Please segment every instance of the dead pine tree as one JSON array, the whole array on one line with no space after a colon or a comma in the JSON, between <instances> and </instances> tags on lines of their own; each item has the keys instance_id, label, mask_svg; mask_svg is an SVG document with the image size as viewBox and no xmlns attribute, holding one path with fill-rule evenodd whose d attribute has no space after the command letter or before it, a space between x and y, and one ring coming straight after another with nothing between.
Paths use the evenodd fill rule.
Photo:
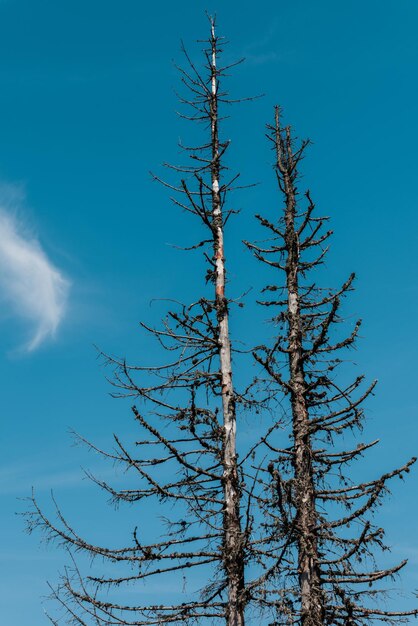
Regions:
<instances>
[{"instance_id":1,"label":"dead pine tree","mask_svg":"<svg viewBox=\"0 0 418 626\"><path fill-rule=\"evenodd\" d=\"M280 560L276 572L276 583L267 600L277 611L276 624L300 624L304 626L321 626L325 624L352 626L378 620L390 623L416 616L418 611L394 612L384 610L379 602L382 591L378 584L393 577L404 567L406 560L388 569L378 569L374 563L375 549L384 549L383 530L372 523L373 510L387 491L388 480L407 472L416 459L412 459L403 466L377 478L358 483L351 481L348 466L378 442L360 443L352 449L340 450L337 445L337 437L361 429L364 402L374 390L375 382L363 389L363 376L358 376L350 384L338 383L336 371L341 363L341 353L355 345L361 321L357 322L348 336L340 334L341 301L353 287L354 274L337 290L319 289L311 275L321 265L328 250L327 243L333 231L326 229L327 217L316 217L314 204L308 191L302 198L298 190L299 166L309 142L295 143L289 127L282 127L279 108L275 108L275 123L268 127L268 137L276 154L274 167L283 208L274 222L257 215L259 221L269 234L268 244L248 243L256 258L281 277L265 288L261 305L274 309L274 322L279 331L272 345L259 347L253 355L264 371L265 383L287 397L291 446L282 447L268 438L264 444L275 454L264 471L266 494L263 505L267 529L275 529L277 542L281 547Z\"/></svg>"},{"instance_id":2,"label":"dead pine tree","mask_svg":"<svg viewBox=\"0 0 418 626\"><path fill-rule=\"evenodd\" d=\"M107 452L88 442L84 442L105 458L121 465L135 477L135 486L120 488L90 476L118 504L125 502L133 504L139 512L166 516L166 533L150 542L143 540L141 528L134 530L128 545L104 547L82 537L57 506L54 516L47 514L34 497L27 516L30 531L39 527L48 538L67 548L72 562L51 594L62 610L50 619L56 624L66 622L82 626L124 625L129 626L176 623L223 623L229 626L244 626L244 610L251 603L260 584L266 584L259 565L267 559L263 551L264 539L254 539L256 491L257 484L249 455L242 459L251 463L247 472L237 458L236 427L236 407L251 408L253 400L249 394L234 390L229 319L231 301L226 294L226 275L224 241L225 224L233 212L228 205L229 193L236 185L236 176L229 175L225 163L229 142L221 138L219 109L230 101L220 82L228 68L220 64L222 41L215 32L215 23L212 18L202 69L196 65L184 49L187 69L178 68L188 96L179 98L191 113L182 116L203 125L206 135L202 145L195 147L182 146L189 165L167 166L178 182L172 183L155 176L171 193L174 204L201 224L203 238L189 248L202 250L207 264L206 283L199 298L192 305L177 304L168 312L162 327L143 326L169 354L168 364L146 367L129 365L122 359L105 357L114 370L115 395L134 398L132 413L141 434L133 447L114 435L115 449ZM199 592L181 596L177 603L164 603L164 595L157 604L141 604L141 597L131 592L127 601L123 591L125 585L137 585L148 579L157 579L161 588L179 574L189 580L205 579ZM253 578L246 583L244 571L254 562ZM80 565L80 554L93 559L93 572L85 562ZM278 555L268 552L268 557L275 563ZM106 574L100 574L101 563Z\"/></svg>"}]
</instances>

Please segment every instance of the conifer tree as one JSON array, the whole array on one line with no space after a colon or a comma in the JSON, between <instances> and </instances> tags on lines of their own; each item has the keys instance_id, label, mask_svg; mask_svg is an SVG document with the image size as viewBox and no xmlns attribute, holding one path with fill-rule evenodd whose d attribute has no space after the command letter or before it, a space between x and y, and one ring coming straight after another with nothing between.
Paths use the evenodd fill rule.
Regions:
<instances>
[{"instance_id":1,"label":"conifer tree","mask_svg":"<svg viewBox=\"0 0 418 626\"><path fill-rule=\"evenodd\" d=\"M160 328L141 324L169 354L168 363L151 367L129 365L122 359L104 357L114 369L116 394L136 399L131 411L141 434L133 449L115 434L115 451L108 452L84 440L96 452L136 474L138 487L119 489L90 475L116 504L133 503L143 515L147 507L164 506L168 529L167 535L147 544L141 538L141 529L135 529L129 544L121 547L103 547L81 537L57 506L55 520L44 512L34 496L32 510L28 513L29 529L41 528L48 538L64 545L71 555L72 564L63 574L61 583L51 593L63 610L63 619L78 625L139 625L215 621L232 626L244 626L245 607L252 602L250 590L259 587L257 561L264 557L259 551L263 541L255 539L253 507L256 501L256 482L250 455L246 457L248 472L238 460L236 441L237 406L250 409L253 402L250 391L238 392L234 387L229 318L232 301L226 293L226 269L224 243L225 224L234 212L229 205L229 194L236 184L237 175L229 175L224 159L230 144L220 135L221 107L231 103L221 83L226 71L241 62L221 66L222 39L216 33L214 19L210 19L210 36L205 50L203 67L196 65L183 46L187 67L178 69L187 94L179 99L189 112L181 117L204 125L206 136L200 147L181 146L188 159L187 165L167 166L177 177L175 184L155 176L170 192L175 205L201 224L203 235L189 250L202 249L206 262L206 286L191 305L181 304L169 311ZM126 585L157 578L161 585L177 573L193 582L196 570L208 580L199 594L182 596L177 603L140 604L141 596L128 605L121 600L120 590ZM112 565L116 573L103 575L81 570L77 563L76 552L91 557L95 563L103 559L106 572ZM253 577L246 587L244 569L252 562L256 563Z\"/></svg>"},{"instance_id":2,"label":"conifer tree","mask_svg":"<svg viewBox=\"0 0 418 626\"><path fill-rule=\"evenodd\" d=\"M359 443L352 449L340 449L338 436L361 430L364 414L363 403L374 391L376 380L364 389L364 376L358 376L350 383L338 382L338 372L343 352L354 346L362 321L357 321L348 336L340 332L342 299L353 289L354 274L338 289L319 288L312 275L324 261L332 231L325 228L328 218L317 216L309 191L302 197L299 190L299 167L309 142L295 143L289 126L281 125L280 110L276 106L274 124L268 127L268 136L275 154L274 169L283 206L274 222L258 215L258 220L269 233L269 246L247 243L257 259L272 269L278 278L264 288L264 297L260 304L274 310L274 323L280 331L270 346L262 346L253 352L267 379L265 384L276 386L278 396L287 398L291 445L286 447L264 441L273 455L264 471L268 496L263 504L267 528L275 531L282 550L277 569L277 584L269 601L277 610L277 624L354 626L376 620L392 623L418 614L417 609L409 612L383 610L380 600L383 591L378 584L394 577L405 566L406 560L387 569L379 569L375 564L375 550L385 550L383 529L374 525L372 519L373 511L388 490L387 483L396 476L402 477L417 459L413 458L403 466L377 477L367 478L358 482L351 480L349 465L379 442Z\"/></svg>"},{"instance_id":3,"label":"conifer tree","mask_svg":"<svg viewBox=\"0 0 418 626\"><path fill-rule=\"evenodd\" d=\"M226 225L231 216L230 193L236 186L237 175L230 175L226 158L230 143L222 137L222 107L232 102L223 87L223 77L235 63L225 66L220 63L223 44L212 19L202 67L196 64L183 47L187 68L179 70L187 95L179 98L188 111L183 117L203 125L206 135L200 146L181 146L187 158L187 165L167 166L177 180L153 177L168 189L177 208L200 223L202 236L188 249L202 251L206 264L204 286L192 304L175 303L159 327L142 326L170 356L165 364L148 366L129 365L124 359L105 357L114 370L115 394L133 399L132 414L138 429L138 440L129 444L114 434L114 451L107 451L81 439L106 459L119 464L136 478L122 489L90 475L115 504L132 503L140 516L152 514L157 504L166 521L166 533L145 542L140 524L124 544L102 546L82 536L57 505L55 517L48 515L33 496L28 518L29 530L37 528L68 550L71 562L51 594L62 610L50 617L53 624L71 623L77 626L137 626L192 623L237 626L248 624L319 626L325 625L352 626L376 619L392 622L418 612L387 612L372 602L380 590L374 585L397 574L405 562L385 570L374 567L375 548L383 548L383 530L373 525L369 516L387 490L387 481L408 471L414 460L376 479L351 483L346 466L378 442L340 451L336 444L337 435L362 427L363 403L373 391L374 383L361 392L363 377L359 376L350 384L337 383L339 352L353 346L361 324L357 323L348 338L330 335L340 319L340 301L352 289L354 274L337 290L321 289L308 277L323 261L331 231L322 232L327 218L316 217L309 191L303 203L298 191L298 168L309 142L296 146L289 127L281 128L279 108L268 134L275 152L275 170L285 209L274 222L258 215L261 225L269 231L271 246L247 243L258 259L283 277L264 289L273 297L260 303L275 309L274 322L283 329L271 345L262 345L250 350L261 373L243 390L236 389L237 368L249 370L249 364L231 342L230 315L234 311L227 281L224 238ZM242 444L239 427L242 412L253 419L251 411L273 416L265 433L257 416L254 422L254 441ZM156 579L162 590L158 603L142 602L144 596L130 592L128 603L123 588ZM178 594L173 602L166 601L163 585L179 576L189 581L192 591ZM290 423L291 446L283 446L285 421ZM288 400L288 420L274 410ZM91 559L94 567L79 562L79 553ZM197 591L192 582L198 578L205 581ZM358 532L350 536L350 526Z\"/></svg>"}]
</instances>

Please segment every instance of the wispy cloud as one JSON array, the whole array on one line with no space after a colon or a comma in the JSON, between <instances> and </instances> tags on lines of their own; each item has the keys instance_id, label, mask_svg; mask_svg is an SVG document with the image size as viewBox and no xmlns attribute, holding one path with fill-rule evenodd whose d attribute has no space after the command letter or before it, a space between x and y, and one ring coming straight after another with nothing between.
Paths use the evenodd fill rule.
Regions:
<instances>
[{"instance_id":1,"label":"wispy cloud","mask_svg":"<svg viewBox=\"0 0 418 626\"><path fill-rule=\"evenodd\" d=\"M22 223L12 214L0 206L0 298L12 311L16 315L30 324L30 338L24 346L26 351L32 351L39 347L44 340L54 335L66 312L69 287L69 282L58 268L54 266L36 238L26 233Z\"/></svg>"},{"instance_id":2,"label":"wispy cloud","mask_svg":"<svg viewBox=\"0 0 418 626\"><path fill-rule=\"evenodd\" d=\"M245 59L249 64L257 66L277 61L281 57L274 51L263 53L248 53L245 55Z\"/></svg>"}]
</instances>

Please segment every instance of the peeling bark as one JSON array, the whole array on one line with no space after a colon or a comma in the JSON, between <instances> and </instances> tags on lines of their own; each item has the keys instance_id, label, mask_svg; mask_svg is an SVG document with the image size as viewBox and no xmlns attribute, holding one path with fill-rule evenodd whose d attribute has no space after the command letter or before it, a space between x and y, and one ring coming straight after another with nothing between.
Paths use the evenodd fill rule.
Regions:
<instances>
[{"instance_id":1,"label":"peeling bark","mask_svg":"<svg viewBox=\"0 0 418 626\"><path fill-rule=\"evenodd\" d=\"M227 626L244 626L244 561L242 533L240 515L240 488L237 463L236 440L236 414L234 390L232 378L231 345L229 331L229 321L228 302L225 295L226 270L225 265L222 205L220 193L219 143L218 128L218 94L216 56L217 47L215 29L212 22L211 39L212 46L211 69L211 97L210 104L212 155L211 175L212 179L212 226L214 242L215 278L215 302L219 331L218 344L219 350L223 419L223 481L225 502L224 507L224 562L228 583Z\"/></svg>"}]
</instances>

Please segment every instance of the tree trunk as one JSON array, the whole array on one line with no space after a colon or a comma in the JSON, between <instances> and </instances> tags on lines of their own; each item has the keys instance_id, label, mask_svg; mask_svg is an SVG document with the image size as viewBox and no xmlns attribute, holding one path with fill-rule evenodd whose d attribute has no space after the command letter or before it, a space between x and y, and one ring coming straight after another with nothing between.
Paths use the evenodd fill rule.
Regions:
<instances>
[{"instance_id":1,"label":"tree trunk","mask_svg":"<svg viewBox=\"0 0 418 626\"><path fill-rule=\"evenodd\" d=\"M294 471L295 477L294 492L296 511L296 528L298 547L298 571L301 594L301 626L322 626L324 619L323 599L320 583L319 558L316 533L317 519L315 503L315 493L312 463L312 447L309 430L309 419L306 401L307 388L304 373L302 336L298 278L299 260L299 243L295 225L295 209L296 205L295 190L289 167L283 168L280 164L280 158L278 154L278 166L282 172L286 199L286 220L285 241L287 253L286 278L288 297L288 359L290 376L291 398L294 444ZM278 110L276 116L276 132L279 133ZM286 160L292 159L292 153L285 155ZM287 146L291 145L289 136ZM277 142L282 141L277 137Z\"/></svg>"},{"instance_id":2,"label":"tree trunk","mask_svg":"<svg viewBox=\"0 0 418 626\"><path fill-rule=\"evenodd\" d=\"M224 497L225 501L223 518L224 530L224 563L228 584L227 626L244 626L244 569L243 546L240 513L240 489L237 464L236 441L236 416L234 392L232 379L231 350L228 317L228 304L225 294L225 267L223 221L219 179L220 175L219 158L218 111L216 52L217 48L215 31L212 23L211 93L210 106L212 145L212 222L214 245L215 277L215 302L219 332L219 352L224 434L223 439Z\"/></svg>"}]
</instances>

